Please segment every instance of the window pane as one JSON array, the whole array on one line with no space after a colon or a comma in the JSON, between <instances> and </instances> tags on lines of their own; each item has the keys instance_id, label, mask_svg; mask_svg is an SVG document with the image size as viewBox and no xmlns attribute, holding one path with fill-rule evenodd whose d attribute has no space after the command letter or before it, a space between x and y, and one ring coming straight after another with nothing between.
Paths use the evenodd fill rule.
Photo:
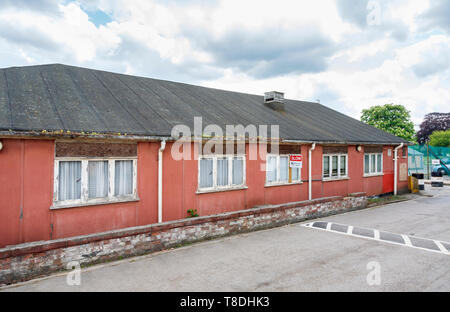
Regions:
<instances>
[{"instance_id":1,"label":"window pane","mask_svg":"<svg viewBox=\"0 0 450 312\"><path fill-rule=\"evenodd\" d=\"M107 197L108 195L109 180L108 175L109 175L108 170L108 161L89 161L88 166L88 180L89 198L96 198Z\"/></svg>"},{"instance_id":2,"label":"window pane","mask_svg":"<svg viewBox=\"0 0 450 312\"><path fill-rule=\"evenodd\" d=\"M346 157L345 155L341 155L340 158L340 175L342 176L346 176Z\"/></svg>"},{"instance_id":3,"label":"window pane","mask_svg":"<svg viewBox=\"0 0 450 312\"><path fill-rule=\"evenodd\" d=\"M334 177L338 175L338 156L332 156L332 176Z\"/></svg>"},{"instance_id":4,"label":"window pane","mask_svg":"<svg viewBox=\"0 0 450 312\"><path fill-rule=\"evenodd\" d=\"M371 172L369 171L370 165L370 155L366 154L364 157L364 169L365 167L364 171L367 175L368 174Z\"/></svg>"},{"instance_id":5,"label":"window pane","mask_svg":"<svg viewBox=\"0 0 450 312\"><path fill-rule=\"evenodd\" d=\"M270 156L267 159L267 182L275 182L276 180L277 173L276 166L276 157Z\"/></svg>"},{"instance_id":6,"label":"window pane","mask_svg":"<svg viewBox=\"0 0 450 312\"><path fill-rule=\"evenodd\" d=\"M329 165L330 157L328 156L324 156L323 159L323 167L324 177L329 177L330 175Z\"/></svg>"},{"instance_id":7,"label":"window pane","mask_svg":"<svg viewBox=\"0 0 450 312\"><path fill-rule=\"evenodd\" d=\"M233 166L232 171L233 169L232 176L232 181L233 185L239 185L243 184L243 158L239 157L234 157L233 160Z\"/></svg>"},{"instance_id":8,"label":"window pane","mask_svg":"<svg viewBox=\"0 0 450 312\"><path fill-rule=\"evenodd\" d=\"M300 168L291 168L292 176L292 181L299 181L300 178L299 175Z\"/></svg>"},{"instance_id":9,"label":"window pane","mask_svg":"<svg viewBox=\"0 0 450 312\"><path fill-rule=\"evenodd\" d=\"M116 196L133 194L133 160L124 160L122 161L115 161L115 194Z\"/></svg>"},{"instance_id":10,"label":"window pane","mask_svg":"<svg viewBox=\"0 0 450 312\"><path fill-rule=\"evenodd\" d=\"M375 173L376 167L376 155L373 154L369 156L371 156L371 171L369 172L374 173Z\"/></svg>"},{"instance_id":11,"label":"window pane","mask_svg":"<svg viewBox=\"0 0 450 312\"><path fill-rule=\"evenodd\" d=\"M226 158L219 158L221 159L217 159L217 185L220 186L224 186L228 185L228 159Z\"/></svg>"},{"instance_id":12,"label":"window pane","mask_svg":"<svg viewBox=\"0 0 450 312\"><path fill-rule=\"evenodd\" d=\"M287 157L280 157L280 182L288 182L289 178L289 158Z\"/></svg>"},{"instance_id":13,"label":"window pane","mask_svg":"<svg viewBox=\"0 0 450 312\"><path fill-rule=\"evenodd\" d=\"M58 192L59 200L66 200L81 199L81 161L60 161L59 164L59 188Z\"/></svg>"},{"instance_id":14,"label":"window pane","mask_svg":"<svg viewBox=\"0 0 450 312\"><path fill-rule=\"evenodd\" d=\"M377 172L381 173L382 171L382 154L378 154L377 157Z\"/></svg>"},{"instance_id":15,"label":"window pane","mask_svg":"<svg viewBox=\"0 0 450 312\"><path fill-rule=\"evenodd\" d=\"M199 187L201 188L205 188L212 187L213 185L213 159L201 159L200 162L200 183Z\"/></svg>"}]
</instances>

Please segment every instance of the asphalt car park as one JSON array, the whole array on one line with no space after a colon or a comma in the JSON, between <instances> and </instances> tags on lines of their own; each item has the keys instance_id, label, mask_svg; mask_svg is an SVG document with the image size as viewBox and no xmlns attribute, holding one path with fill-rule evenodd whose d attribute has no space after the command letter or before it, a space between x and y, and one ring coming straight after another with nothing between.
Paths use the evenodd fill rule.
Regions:
<instances>
[{"instance_id":1,"label":"asphalt car park","mask_svg":"<svg viewBox=\"0 0 450 312\"><path fill-rule=\"evenodd\" d=\"M420 195L409 195L410 200L399 202L272 229L233 236L148 255L82 269L80 285L68 285L68 272L3 288L2 291L185 291L190 292L225 291L450 291L450 186L435 189L426 184L426 190Z\"/></svg>"}]
</instances>

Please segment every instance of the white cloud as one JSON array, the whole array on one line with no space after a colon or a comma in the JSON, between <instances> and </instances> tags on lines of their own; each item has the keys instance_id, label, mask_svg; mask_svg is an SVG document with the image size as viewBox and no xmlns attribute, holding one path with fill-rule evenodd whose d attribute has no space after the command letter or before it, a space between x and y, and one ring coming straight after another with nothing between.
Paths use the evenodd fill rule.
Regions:
<instances>
[{"instance_id":1,"label":"white cloud","mask_svg":"<svg viewBox=\"0 0 450 312\"><path fill-rule=\"evenodd\" d=\"M425 114L432 111L448 111L450 95L447 87L450 81L449 73L450 37L429 27L424 31L419 18L425 14L430 19L430 0L380 0L382 12L382 24L378 26L366 26L367 10L364 1L356 6L353 1L341 0L337 2L325 0L304 2L284 0L274 1L265 0L169 1L81 0L77 2L50 0L42 0L43 5L9 1L0 11L0 67L57 62L198 84L219 88L259 94L272 89L284 91L289 98L314 101L320 98L321 103L357 118L363 108L392 102L405 105L411 110L415 123L419 123ZM112 21L97 27L88 12L100 10L111 16Z\"/></svg>"}]
</instances>

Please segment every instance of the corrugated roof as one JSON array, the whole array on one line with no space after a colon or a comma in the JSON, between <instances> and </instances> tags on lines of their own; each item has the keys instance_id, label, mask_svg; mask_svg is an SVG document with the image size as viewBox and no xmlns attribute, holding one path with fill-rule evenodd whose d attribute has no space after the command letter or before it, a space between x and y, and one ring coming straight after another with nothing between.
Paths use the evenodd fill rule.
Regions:
<instances>
[{"instance_id":1,"label":"corrugated roof","mask_svg":"<svg viewBox=\"0 0 450 312\"><path fill-rule=\"evenodd\" d=\"M225 130L225 125L279 125L281 139L288 140L331 142L402 143L407 141L363 123L320 104L294 100L285 100L285 112L277 112L265 106L263 95L255 95L221 90L174 82L140 77L57 64L0 69L0 130L29 131L59 131L109 133L116 133L151 136L170 136L173 126L184 123L193 129L194 116L203 117L203 127L209 124L217 124Z\"/></svg>"}]
</instances>

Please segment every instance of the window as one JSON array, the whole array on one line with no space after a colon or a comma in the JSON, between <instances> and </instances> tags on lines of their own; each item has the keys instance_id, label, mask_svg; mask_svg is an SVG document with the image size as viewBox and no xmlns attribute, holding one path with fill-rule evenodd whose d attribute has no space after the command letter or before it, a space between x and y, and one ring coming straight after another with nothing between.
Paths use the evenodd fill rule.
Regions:
<instances>
[{"instance_id":1,"label":"window","mask_svg":"<svg viewBox=\"0 0 450 312\"><path fill-rule=\"evenodd\" d=\"M59 200L75 200L81 198L81 161L65 161L59 163Z\"/></svg>"},{"instance_id":2,"label":"window","mask_svg":"<svg viewBox=\"0 0 450 312\"><path fill-rule=\"evenodd\" d=\"M64 157L55 159L55 168L54 199L53 208L61 208L75 206L133 200L137 199L136 184L136 170L137 158L117 159L77 158L69 157Z\"/></svg>"},{"instance_id":3,"label":"window","mask_svg":"<svg viewBox=\"0 0 450 312\"><path fill-rule=\"evenodd\" d=\"M202 158L204 159L200 159L200 177L199 188L209 188L213 187L213 164L214 160L211 158L212 159Z\"/></svg>"},{"instance_id":4,"label":"window","mask_svg":"<svg viewBox=\"0 0 450 312\"><path fill-rule=\"evenodd\" d=\"M300 182L300 168L290 168L289 159L289 155L268 155L266 162L266 184L287 184L296 182Z\"/></svg>"},{"instance_id":5,"label":"window","mask_svg":"<svg viewBox=\"0 0 450 312\"><path fill-rule=\"evenodd\" d=\"M108 185L109 181L108 174L109 174L108 167L108 161L88 161L88 180L89 198L100 198L107 197L108 193ZM61 162L60 164L65 163Z\"/></svg>"},{"instance_id":6,"label":"window","mask_svg":"<svg viewBox=\"0 0 450 312\"><path fill-rule=\"evenodd\" d=\"M114 195L116 196L131 195L133 192L133 161L129 160L116 160L115 163L115 182L114 180L115 190Z\"/></svg>"},{"instance_id":7,"label":"window","mask_svg":"<svg viewBox=\"0 0 450 312\"><path fill-rule=\"evenodd\" d=\"M348 174L347 169L347 154L336 154L332 155L323 155L323 179L338 179L347 177Z\"/></svg>"},{"instance_id":8,"label":"window","mask_svg":"<svg viewBox=\"0 0 450 312\"><path fill-rule=\"evenodd\" d=\"M382 174L382 153L370 153L364 155L364 174L367 175L373 175Z\"/></svg>"},{"instance_id":9,"label":"window","mask_svg":"<svg viewBox=\"0 0 450 312\"><path fill-rule=\"evenodd\" d=\"M243 187L245 184L245 156L241 155L236 156L204 156L199 159L199 191L218 190L230 188Z\"/></svg>"}]
</instances>

